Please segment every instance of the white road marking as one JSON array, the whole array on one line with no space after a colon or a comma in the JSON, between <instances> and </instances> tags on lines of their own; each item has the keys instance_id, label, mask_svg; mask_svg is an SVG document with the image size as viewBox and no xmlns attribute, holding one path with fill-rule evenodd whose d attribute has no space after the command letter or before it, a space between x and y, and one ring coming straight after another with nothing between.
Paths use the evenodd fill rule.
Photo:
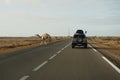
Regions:
<instances>
[{"instance_id":1,"label":"white road marking","mask_svg":"<svg viewBox=\"0 0 120 80\"><path fill-rule=\"evenodd\" d=\"M49 60L53 59L57 54L55 54L49 58Z\"/></svg>"},{"instance_id":2,"label":"white road marking","mask_svg":"<svg viewBox=\"0 0 120 80\"><path fill-rule=\"evenodd\" d=\"M97 50L93 48L92 48L96 53L97 51Z\"/></svg>"},{"instance_id":3,"label":"white road marking","mask_svg":"<svg viewBox=\"0 0 120 80\"><path fill-rule=\"evenodd\" d=\"M61 51L58 51L57 54L61 53Z\"/></svg>"},{"instance_id":4,"label":"white road marking","mask_svg":"<svg viewBox=\"0 0 120 80\"><path fill-rule=\"evenodd\" d=\"M89 47L93 47L89 44L88 45Z\"/></svg>"},{"instance_id":5,"label":"white road marking","mask_svg":"<svg viewBox=\"0 0 120 80\"><path fill-rule=\"evenodd\" d=\"M31 76L28 75L26 76L24 76L18 80L25 80L29 78Z\"/></svg>"},{"instance_id":6,"label":"white road marking","mask_svg":"<svg viewBox=\"0 0 120 80\"><path fill-rule=\"evenodd\" d=\"M33 69L33 71L37 71L46 64L49 62L47 61L45 61L37 67Z\"/></svg>"},{"instance_id":7,"label":"white road marking","mask_svg":"<svg viewBox=\"0 0 120 80\"><path fill-rule=\"evenodd\" d=\"M63 48L57 52L57 54L55 54L48 59L50 60L52 59L56 56L58 56L56 55L60 53L72 43L70 43ZM37 67L33 69L33 71L37 71L41 68L46 64L49 62L47 61L45 61ZM31 76L28 75L26 76L24 76L18 80L26 80ZM46 48L48 48L47 46Z\"/></svg>"},{"instance_id":8,"label":"white road marking","mask_svg":"<svg viewBox=\"0 0 120 80\"><path fill-rule=\"evenodd\" d=\"M58 56L56 55L60 53L72 43L70 43L63 48L57 52L57 54L55 54L49 58L49 60L47 61L45 61L37 67L33 69L33 71L37 71L46 64L48 63L48 61L54 58L56 56Z\"/></svg>"},{"instance_id":9,"label":"white road marking","mask_svg":"<svg viewBox=\"0 0 120 80\"><path fill-rule=\"evenodd\" d=\"M65 47L60 50L62 51L66 48Z\"/></svg>"},{"instance_id":10,"label":"white road marking","mask_svg":"<svg viewBox=\"0 0 120 80\"><path fill-rule=\"evenodd\" d=\"M69 44L62 48L60 51L62 51L70 45L72 43L69 43Z\"/></svg>"},{"instance_id":11,"label":"white road marking","mask_svg":"<svg viewBox=\"0 0 120 80\"><path fill-rule=\"evenodd\" d=\"M49 58L50 61L52 59L56 56L58 56L56 55L62 52L65 48L66 48L71 44L69 44L67 45L57 52L57 54L54 54L54 55Z\"/></svg>"},{"instance_id":12,"label":"white road marking","mask_svg":"<svg viewBox=\"0 0 120 80\"><path fill-rule=\"evenodd\" d=\"M65 48L69 46L71 43L70 43L66 45Z\"/></svg>"},{"instance_id":13,"label":"white road marking","mask_svg":"<svg viewBox=\"0 0 120 80\"><path fill-rule=\"evenodd\" d=\"M108 63L120 74L120 69L116 66L110 61L105 57L103 56L101 57ZM96 52L97 52L96 48L95 50L89 43L89 46Z\"/></svg>"},{"instance_id":14,"label":"white road marking","mask_svg":"<svg viewBox=\"0 0 120 80\"><path fill-rule=\"evenodd\" d=\"M110 61L105 57L103 56L101 57L108 63L120 74L120 69L116 66Z\"/></svg>"},{"instance_id":15,"label":"white road marking","mask_svg":"<svg viewBox=\"0 0 120 80\"><path fill-rule=\"evenodd\" d=\"M73 43L68 43L70 44L66 45L66 48L72 44Z\"/></svg>"},{"instance_id":16,"label":"white road marking","mask_svg":"<svg viewBox=\"0 0 120 80\"><path fill-rule=\"evenodd\" d=\"M89 48L90 47L96 52L98 51L95 49L89 44Z\"/></svg>"}]
</instances>

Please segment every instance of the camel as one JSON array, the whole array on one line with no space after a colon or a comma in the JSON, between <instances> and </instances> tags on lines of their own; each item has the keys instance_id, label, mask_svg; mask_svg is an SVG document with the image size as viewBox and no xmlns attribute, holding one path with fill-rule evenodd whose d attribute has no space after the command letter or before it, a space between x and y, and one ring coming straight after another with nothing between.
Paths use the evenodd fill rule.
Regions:
<instances>
[{"instance_id":1,"label":"camel","mask_svg":"<svg viewBox=\"0 0 120 80\"><path fill-rule=\"evenodd\" d=\"M45 45L46 44L47 45L50 41L51 43L51 36L47 33L45 33L41 35L41 37Z\"/></svg>"}]
</instances>

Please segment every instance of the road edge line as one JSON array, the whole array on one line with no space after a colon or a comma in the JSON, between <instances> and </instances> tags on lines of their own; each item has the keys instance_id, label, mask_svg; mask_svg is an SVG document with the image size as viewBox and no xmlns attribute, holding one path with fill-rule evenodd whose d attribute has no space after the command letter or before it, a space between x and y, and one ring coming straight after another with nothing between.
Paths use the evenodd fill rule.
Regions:
<instances>
[{"instance_id":1,"label":"road edge line","mask_svg":"<svg viewBox=\"0 0 120 80\"><path fill-rule=\"evenodd\" d=\"M101 57L108 63L120 74L120 69L109 60L105 57L103 56Z\"/></svg>"},{"instance_id":2,"label":"road edge line","mask_svg":"<svg viewBox=\"0 0 120 80\"><path fill-rule=\"evenodd\" d=\"M103 59L114 69L120 74L120 69L108 59L104 56L103 55L101 56L102 58ZM98 52L96 49L95 49L89 44L90 47L96 52ZM99 52L101 54L103 53L101 53Z\"/></svg>"},{"instance_id":3,"label":"road edge line","mask_svg":"<svg viewBox=\"0 0 120 80\"><path fill-rule=\"evenodd\" d=\"M25 80L29 78L31 76L27 75L22 77L18 80Z\"/></svg>"},{"instance_id":4,"label":"road edge line","mask_svg":"<svg viewBox=\"0 0 120 80\"><path fill-rule=\"evenodd\" d=\"M95 52L99 52L98 51L89 44L89 48L90 46Z\"/></svg>"}]
</instances>

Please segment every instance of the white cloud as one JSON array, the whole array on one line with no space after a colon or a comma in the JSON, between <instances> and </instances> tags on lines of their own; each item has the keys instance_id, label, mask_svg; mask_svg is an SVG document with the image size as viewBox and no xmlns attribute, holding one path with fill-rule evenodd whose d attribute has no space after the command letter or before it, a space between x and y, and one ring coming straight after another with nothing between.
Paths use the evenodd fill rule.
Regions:
<instances>
[{"instance_id":1,"label":"white cloud","mask_svg":"<svg viewBox=\"0 0 120 80\"><path fill-rule=\"evenodd\" d=\"M11 4L15 3L16 0L0 0L0 4L10 5Z\"/></svg>"},{"instance_id":2,"label":"white cloud","mask_svg":"<svg viewBox=\"0 0 120 80\"><path fill-rule=\"evenodd\" d=\"M2 27L6 29L3 30L1 30L1 32L6 30L7 29L9 30L11 29L11 32L9 33L14 32L11 28L14 30L19 30L21 29L21 33L22 32L24 28L31 30L30 33L34 30L35 33L36 31L40 32L47 29L49 31L57 33L57 32L64 30L68 26L77 26L75 25L81 26L81 24L89 26L93 26L97 27L102 26L107 26L112 25L114 28L114 25L120 25L120 14L119 16L120 10L119 11L120 4L119 6L120 0L0 0L0 4L6 4L10 6L11 7L6 7L6 5L0 5L0 25L1 29L2 29ZM89 29L94 29L90 27ZM55 29L59 31L54 31ZM99 28L103 28L105 27L101 27ZM63 34L65 33L61 33L59 34ZM81 27L84 28L84 27L85 26ZM95 31L97 29L96 27ZM60 27L63 26L62 28ZM47 11L46 9L47 7ZM8 29L9 27L10 29ZM18 29L19 27L20 29ZM42 31L39 31L40 30Z\"/></svg>"},{"instance_id":3,"label":"white cloud","mask_svg":"<svg viewBox=\"0 0 120 80\"><path fill-rule=\"evenodd\" d=\"M112 5L117 3L120 2L119 0L74 0L74 2L78 5L79 3L79 6L86 7L93 7L102 6L100 7L105 6Z\"/></svg>"},{"instance_id":4,"label":"white cloud","mask_svg":"<svg viewBox=\"0 0 120 80\"><path fill-rule=\"evenodd\" d=\"M10 4L14 5L18 5L18 4L22 6L22 5L34 7L43 8L47 8L47 4L44 3L43 0L0 0L0 4L12 5Z\"/></svg>"},{"instance_id":5,"label":"white cloud","mask_svg":"<svg viewBox=\"0 0 120 80\"><path fill-rule=\"evenodd\" d=\"M10 0L5 0L6 5L7 4L10 4L11 3Z\"/></svg>"},{"instance_id":6,"label":"white cloud","mask_svg":"<svg viewBox=\"0 0 120 80\"><path fill-rule=\"evenodd\" d=\"M77 1L75 0L52 0L50 1L59 2L68 2Z\"/></svg>"},{"instance_id":7,"label":"white cloud","mask_svg":"<svg viewBox=\"0 0 120 80\"><path fill-rule=\"evenodd\" d=\"M46 5L42 0L24 0L20 1L30 6L36 7L40 7L45 8L47 7L47 3Z\"/></svg>"},{"instance_id":8,"label":"white cloud","mask_svg":"<svg viewBox=\"0 0 120 80\"><path fill-rule=\"evenodd\" d=\"M7 0L0 0L0 4L6 4L7 2Z\"/></svg>"},{"instance_id":9,"label":"white cloud","mask_svg":"<svg viewBox=\"0 0 120 80\"><path fill-rule=\"evenodd\" d=\"M92 5L90 4L95 5L99 5L104 4L102 5L107 4L113 4L119 2L120 2L119 0L49 0L47 1L58 2L74 2L84 5Z\"/></svg>"}]
</instances>

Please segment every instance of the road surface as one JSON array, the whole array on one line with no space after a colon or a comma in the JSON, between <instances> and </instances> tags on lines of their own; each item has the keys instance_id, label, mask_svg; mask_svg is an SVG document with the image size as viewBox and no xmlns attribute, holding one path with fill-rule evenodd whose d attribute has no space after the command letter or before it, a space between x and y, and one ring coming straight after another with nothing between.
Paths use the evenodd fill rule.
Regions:
<instances>
[{"instance_id":1,"label":"road surface","mask_svg":"<svg viewBox=\"0 0 120 80\"><path fill-rule=\"evenodd\" d=\"M78 48L72 49L70 45L72 43L69 41L61 41L63 42L59 42L45 46L38 47L31 49L26 50L13 53L11 57L11 55L5 56L0 56L0 80L120 80L120 73L118 68L117 68L111 63L103 56L97 51L90 46L86 49L77 47Z\"/></svg>"}]
</instances>

